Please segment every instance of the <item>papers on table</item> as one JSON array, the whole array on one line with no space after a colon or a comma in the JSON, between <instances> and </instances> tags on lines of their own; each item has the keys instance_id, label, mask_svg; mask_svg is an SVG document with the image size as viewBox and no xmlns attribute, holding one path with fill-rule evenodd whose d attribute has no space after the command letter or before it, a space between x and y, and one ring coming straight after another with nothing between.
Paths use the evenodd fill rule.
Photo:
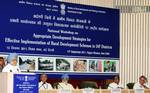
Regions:
<instances>
[{"instance_id":1,"label":"papers on table","mask_svg":"<svg viewBox=\"0 0 150 93\"><path fill-rule=\"evenodd\" d=\"M59 90L59 93L73 93L71 91L73 90L65 90L61 89L63 90Z\"/></svg>"},{"instance_id":2,"label":"papers on table","mask_svg":"<svg viewBox=\"0 0 150 93\"><path fill-rule=\"evenodd\" d=\"M111 93L121 93L121 89L111 89Z\"/></svg>"},{"instance_id":3,"label":"papers on table","mask_svg":"<svg viewBox=\"0 0 150 93\"><path fill-rule=\"evenodd\" d=\"M135 93L144 93L144 89L135 89Z\"/></svg>"},{"instance_id":4,"label":"papers on table","mask_svg":"<svg viewBox=\"0 0 150 93\"><path fill-rule=\"evenodd\" d=\"M94 89L90 88L85 88L87 89L83 89L83 93L94 93Z\"/></svg>"}]
</instances>

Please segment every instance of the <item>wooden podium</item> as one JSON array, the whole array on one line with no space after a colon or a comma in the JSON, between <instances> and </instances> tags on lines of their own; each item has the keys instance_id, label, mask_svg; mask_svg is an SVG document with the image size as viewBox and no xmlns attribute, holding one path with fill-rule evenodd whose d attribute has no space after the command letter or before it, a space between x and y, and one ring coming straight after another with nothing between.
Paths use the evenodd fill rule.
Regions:
<instances>
[{"instance_id":1,"label":"wooden podium","mask_svg":"<svg viewBox=\"0 0 150 93\"><path fill-rule=\"evenodd\" d=\"M0 73L0 93L13 93L13 78L14 74L13 76L14 73L7 73L3 72L5 73Z\"/></svg>"}]
</instances>

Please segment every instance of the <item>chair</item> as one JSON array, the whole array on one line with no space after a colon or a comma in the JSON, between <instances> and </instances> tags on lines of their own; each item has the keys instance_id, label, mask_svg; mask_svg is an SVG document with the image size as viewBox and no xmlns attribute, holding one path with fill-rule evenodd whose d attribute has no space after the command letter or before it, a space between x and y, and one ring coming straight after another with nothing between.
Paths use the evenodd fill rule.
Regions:
<instances>
[{"instance_id":1,"label":"chair","mask_svg":"<svg viewBox=\"0 0 150 93\"><path fill-rule=\"evenodd\" d=\"M98 89L98 86L96 82L90 81L85 81L81 82L81 84L79 85L79 89L88 88Z\"/></svg>"},{"instance_id":2,"label":"chair","mask_svg":"<svg viewBox=\"0 0 150 93\"><path fill-rule=\"evenodd\" d=\"M129 89L133 89L135 83L129 83L126 85L128 88Z\"/></svg>"},{"instance_id":3,"label":"chair","mask_svg":"<svg viewBox=\"0 0 150 93\"><path fill-rule=\"evenodd\" d=\"M59 82L56 82L52 84L52 86L54 89L58 89Z\"/></svg>"},{"instance_id":4,"label":"chair","mask_svg":"<svg viewBox=\"0 0 150 93\"><path fill-rule=\"evenodd\" d=\"M108 89L109 83L104 85L100 88L104 89Z\"/></svg>"}]
</instances>

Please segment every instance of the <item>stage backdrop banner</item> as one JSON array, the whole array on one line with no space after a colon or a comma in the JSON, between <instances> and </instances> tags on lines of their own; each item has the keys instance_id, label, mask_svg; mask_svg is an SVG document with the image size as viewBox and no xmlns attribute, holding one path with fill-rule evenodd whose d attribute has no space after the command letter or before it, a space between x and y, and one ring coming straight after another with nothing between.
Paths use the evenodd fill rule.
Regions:
<instances>
[{"instance_id":1,"label":"stage backdrop banner","mask_svg":"<svg viewBox=\"0 0 150 93\"><path fill-rule=\"evenodd\" d=\"M13 90L14 92L12 93L38 93L38 83L39 79L38 81L38 76L34 74L14 74L14 86Z\"/></svg>"},{"instance_id":2,"label":"stage backdrop banner","mask_svg":"<svg viewBox=\"0 0 150 93\"><path fill-rule=\"evenodd\" d=\"M19 53L47 55L64 56L87 57L108 58L112 58L119 59L119 10L99 7L89 6L84 5L67 3L63 2L59 2L51 0L1 0L0 7L1 12L0 15L0 38L1 36L0 43L1 41L0 48L0 52L2 53L15 52Z\"/></svg>"}]
</instances>

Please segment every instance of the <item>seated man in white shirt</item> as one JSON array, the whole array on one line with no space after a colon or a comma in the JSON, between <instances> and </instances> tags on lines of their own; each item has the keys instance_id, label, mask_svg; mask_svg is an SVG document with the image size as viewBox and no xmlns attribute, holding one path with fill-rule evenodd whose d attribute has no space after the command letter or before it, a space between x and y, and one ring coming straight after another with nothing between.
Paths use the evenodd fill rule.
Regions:
<instances>
[{"instance_id":1,"label":"seated man in white shirt","mask_svg":"<svg viewBox=\"0 0 150 93\"><path fill-rule=\"evenodd\" d=\"M3 68L2 72L11 72L15 73L20 72L20 70L18 66L17 67L18 59L18 55L15 53L10 53L7 58L7 65Z\"/></svg>"},{"instance_id":2,"label":"seated man in white shirt","mask_svg":"<svg viewBox=\"0 0 150 93\"><path fill-rule=\"evenodd\" d=\"M63 74L61 78L62 80L62 82L58 84L58 89L69 90L73 90L74 89L72 85L68 83L69 79L69 78L68 74Z\"/></svg>"},{"instance_id":3,"label":"seated man in white shirt","mask_svg":"<svg viewBox=\"0 0 150 93\"><path fill-rule=\"evenodd\" d=\"M41 74L40 78L41 82L39 82L39 88L40 92L42 90L49 90L53 89L50 83L47 83L48 76L45 74Z\"/></svg>"},{"instance_id":4,"label":"seated man in white shirt","mask_svg":"<svg viewBox=\"0 0 150 93\"><path fill-rule=\"evenodd\" d=\"M140 82L135 83L133 89L149 89L148 85L146 84L147 82L147 78L144 76L140 76L139 81Z\"/></svg>"},{"instance_id":5,"label":"seated man in white shirt","mask_svg":"<svg viewBox=\"0 0 150 93\"><path fill-rule=\"evenodd\" d=\"M113 81L113 82L109 84L108 89L123 89L123 87L119 84L120 80L120 77L119 76L114 76Z\"/></svg>"}]
</instances>

